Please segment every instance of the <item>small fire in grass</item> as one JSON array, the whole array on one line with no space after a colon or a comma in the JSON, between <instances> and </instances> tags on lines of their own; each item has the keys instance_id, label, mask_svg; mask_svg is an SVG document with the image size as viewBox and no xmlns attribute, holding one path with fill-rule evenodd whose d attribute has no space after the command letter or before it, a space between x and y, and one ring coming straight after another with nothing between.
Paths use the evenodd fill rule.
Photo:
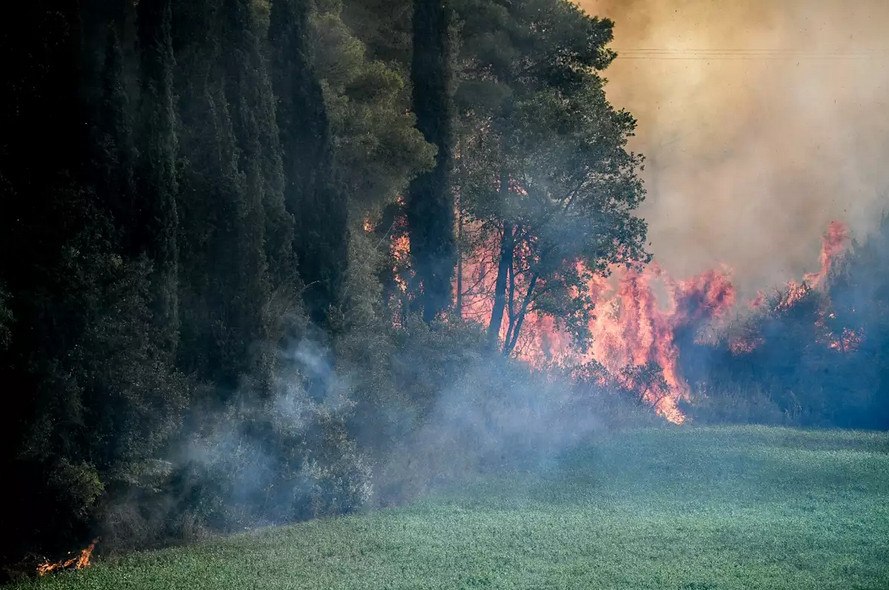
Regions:
<instances>
[{"instance_id":1,"label":"small fire in grass","mask_svg":"<svg viewBox=\"0 0 889 590\"><path fill-rule=\"evenodd\" d=\"M94 540L89 546L81 550L78 554L74 555L67 559L56 562L52 562L47 560L37 566L36 571L39 576L44 576L55 571L66 570L80 570L90 566L92 555L98 540Z\"/></svg>"}]
</instances>

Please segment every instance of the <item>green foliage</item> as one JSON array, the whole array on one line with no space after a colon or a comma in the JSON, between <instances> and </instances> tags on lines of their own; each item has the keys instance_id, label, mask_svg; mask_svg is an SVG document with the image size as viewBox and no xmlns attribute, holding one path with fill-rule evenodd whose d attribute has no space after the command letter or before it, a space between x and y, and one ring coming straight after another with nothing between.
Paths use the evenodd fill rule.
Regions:
<instances>
[{"instance_id":1,"label":"green foliage","mask_svg":"<svg viewBox=\"0 0 889 590\"><path fill-rule=\"evenodd\" d=\"M177 240L179 221L175 165L177 158L176 115L174 107L173 71L175 64L172 36L172 0L146 0L138 5L138 37L141 72L139 131L139 161L137 165L138 209L135 230L138 236L136 243L139 251L147 253L153 262L155 309L156 322L164 328L167 349L175 351L179 328L178 279L179 250Z\"/></svg>"},{"instance_id":2,"label":"green foliage","mask_svg":"<svg viewBox=\"0 0 889 590\"><path fill-rule=\"evenodd\" d=\"M381 61L369 58L365 46L344 23L340 14L341 6L334 4L314 15L312 22L312 40L315 68L321 83L330 122L335 164L341 172L340 180L357 216L378 210L402 192L415 174L430 167L434 151L415 127L415 118L409 107L403 75L395 68Z\"/></svg>"},{"instance_id":3,"label":"green foliage","mask_svg":"<svg viewBox=\"0 0 889 590\"><path fill-rule=\"evenodd\" d=\"M181 63L177 80L183 156L180 166L183 256L182 301L188 312L184 313L182 362L188 369L233 391L248 376L267 388L273 371L274 355L260 344L283 336L278 317L269 317L271 310L295 306L297 285L292 245L293 219L284 206L282 161L271 85L257 32L260 27L248 2L204 3L178 6L176 49Z\"/></svg>"},{"instance_id":4,"label":"green foliage","mask_svg":"<svg viewBox=\"0 0 889 590\"><path fill-rule=\"evenodd\" d=\"M303 286L303 298L310 318L318 327L327 327L330 310L337 305L343 277L347 267L349 231L348 200L336 180L329 120L321 86L315 71L309 36L308 3L298 0L278 0L272 4L268 36L272 77L276 101L285 181L284 196L287 209L296 219L293 246L299 265L299 273Z\"/></svg>"},{"instance_id":5,"label":"green foliage","mask_svg":"<svg viewBox=\"0 0 889 590\"><path fill-rule=\"evenodd\" d=\"M47 486L60 496L65 497L69 504L68 509L73 516L80 518L84 518L88 516L92 507L105 489L95 468L88 463L72 464L67 459L63 459L55 465L48 477Z\"/></svg>"},{"instance_id":6,"label":"green foliage","mask_svg":"<svg viewBox=\"0 0 889 590\"><path fill-rule=\"evenodd\" d=\"M219 414L206 417L203 431L189 443L185 462L176 476L175 487L186 501L183 510L192 512L197 520L218 529L230 531L259 524L280 523L354 511L366 502L371 492L370 471L366 458L346 431L344 421L353 407L342 392L332 392L328 399L315 400L300 383L304 380L298 374L288 373L270 397L259 404L248 398L243 398L228 406Z\"/></svg>"},{"instance_id":7,"label":"green foliage","mask_svg":"<svg viewBox=\"0 0 889 590\"><path fill-rule=\"evenodd\" d=\"M382 61L406 77L409 72L411 58L412 18L412 0L350 0L342 4L342 18L353 34L361 40L372 59Z\"/></svg>"}]
</instances>

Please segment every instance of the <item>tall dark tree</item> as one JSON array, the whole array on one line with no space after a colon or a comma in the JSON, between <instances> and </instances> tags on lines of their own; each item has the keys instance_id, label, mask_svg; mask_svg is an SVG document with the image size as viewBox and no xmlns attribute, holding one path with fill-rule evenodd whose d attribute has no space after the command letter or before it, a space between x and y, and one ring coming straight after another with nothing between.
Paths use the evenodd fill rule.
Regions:
<instances>
[{"instance_id":1,"label":"tall dark tree","mask_svg":"<svg viewBox=\"0 0 889 590\"><path fill-rule=\"evenodd\" d=\"M52 518L39 518L38 505L52 494L41 481L51 458L44 453L23 459L23 443L38 418L52 402L63 406L68 399L76 399L76 392L61 387L52 392L41 386L48 368L65 357L82 316L76 308L65 306L57 297L61 273L62 250L84 222L83 205L75 183L80 135L78 86L80 43L77 8L69 3L45 1L19 5L14 17L0 20L0 51L10 63L0 83L0 129L0 258L0 280L9 294L5 299L8 343L0 353L0 377L5 385L4 410L0 419L0 465L14 498L0 506L0 552L4 560L14 557L20 546L46 540ZM71 424L62 415L56 431Z\"/></svg>"},{"instance_id":2,"label":"tall dark tree","mask_svg":"<svg viewBox=\"0 0 889 590\"><path fill-rule=\"evenodd\" d=\"M273 91L266 57L263 52L264 44L260 36L264 32L257 18L254 1L249 0L225 0L221 48L227 100L230 107L233 128L238 145L238 166L245 179L248 197L254 201L249 207L255 223L246 223L256 233L251 237L260 252L264 250L264 259L255 260L256 270L266 267L271 283L276 287L292 284L296 274L291 246L293 231L292 215L286 211L283 194L284 186L282 158Z\"/></svg>"},{"instance_id":3,"label":"tall dark tree","mask_svg":"<svg viewBox=\"0 0 889 590\"><path fill-rule=\"evenodd\" d=\"M155 311L157 324L165 331L170 349L174 351L178 338L179 321L178 308L178 274L179 256L177 240L178 225L176 163L177 158L176 115L174 107L173 74L175 64L172 36L172 0L142 0L138 6L138 39L141 70L140 123L140 160L138 164L138 181L141 209L138 219L137 247L144 249L154 266Z\"/></svg>"},{"instance_id":4,"label":"tall dark tree","mask_svg":"<svg viewBox=\"0 0 889 590\"><path fill-rule=\"evenodd\" d=\"M319 327L329 327L329 310L337 304L347 263L348 229L348 205L346 196L337 189L334 172L329 123L321 87L313 70L308 39L308 20L309 2L305 0L275 0L270 10L269 43L272 53L272 76L277 103L277 114L282 148L285 180L284 192L287 209L296 219L293 246L297 258L300 277L304 285L303 296L310 318Z\"/></svg>"},{"instance_id":5,"label":"tall dark tree","mask_svg":"<svg viewBox=\"0 0 889 590\"><path fill-rule=\"evenodd\" d=\"M243 45L231 22L249 17L239 13L240 5L220 0L176 3L174 44L179 61L176 84L179 106L181 144L184 155L180 170L183 250L181 295L185 311L182 329L183 349L179 357L183 368L224 390L235 391L243 376L254 372L253 346L264 338L263 307L267 301L268 289L264 251L264 220L261 173L254 167L254 162L243 159L233 119L240 116L242 135L247 134L243 124L252 114L242 110L234 113L228 98L237 99L242 77L251 66L244 61ZM249 180L241 165L251 168Z\"/></svg>"},{"instance_id":6,"label":"tall dark tree","mask_svg":"<svg viewBox=\"0 0 889 590\"><path fill-rule=\"evenodd\" d=\"M130 99L126 88L124 57L118 23L111 21L104 29L105 45L98 85L100 94L96 97L91 118L96 123L90 127L93 134L89 141L90 157L88 168L101 205L111 216L122 252L129 256L139 255L134 236L138 233L136 213L138 206L135 176L136 155Z\"/></svg>"},{"instance_id":7,"label":"tall dark tree","mask_svg":"<svg viewBox=\"0 0 889 590\"><path fill-rule=\"evenodd\" d=\"M4 125L11 150L4 146L0 169L3 180L3 251L17 250L21 255L3 257L0 280L12 295L5 302L4 326L9 332L0 362L0 376L17 392L5 412L2 471L20 495L0 517L4 556L9 556L7 542L11 536L20 549L55 550L82 541L95 526L103 494L133 481L139 465L154 459L176 425L185 385L171 366L169 326L156 323L156 282L151 280L153 265L144 255L129 257L114 226L119 203L128 202L126 172L111 170L128 142L127 101L123 99L123 69L116 20L69 3L39 2L29 6L16 31L4 30L3 41L10 41L22 70L13 72L1 92L14 105Z\"/></svg>"},{"instance_id":8,"label":"tall dark tree","mask_svg":"<svg viewBox=\"0 0 889 590\"><path fill-rule=\"evenodd\" d=\"M417 117L417 125L427 141L438 147L434 169L416 178L410 185L406 205L412 262L416 275L415 296L424 319L429 322L449 307L451 296L451 284L456 260L454 232L454 205L449 176L452 156L450 89L449 9L444 0L413 0L413 52L411 72L413 108Z\"/></svg>"}]
</instances>

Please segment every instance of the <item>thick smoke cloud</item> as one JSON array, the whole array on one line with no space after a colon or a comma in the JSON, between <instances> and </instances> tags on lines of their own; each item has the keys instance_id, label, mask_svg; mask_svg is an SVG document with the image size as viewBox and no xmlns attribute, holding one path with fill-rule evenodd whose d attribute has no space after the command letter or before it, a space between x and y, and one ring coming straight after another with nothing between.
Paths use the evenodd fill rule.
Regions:
<instances>
[{"instance_id":1,"label":"thick smoke cloud","mask_svg":"<svg viewBox=\"0 0 889 590\"><path fill-rule=\"evenodd\" d=\"M648 156L645 175L650 196L644 210L656 259L672 274L686 276L725 262L734 268L742 296L817 269L820 237L831 219L848 221L856 239L871 231L889 204L889 39L889 2L878 0L719 1L701 0L581 0L580 5L589 13L611 18L616 22L614 47L621 55L607 71L611 102L636 114L640 124L633 148Z\"/></svg>"}]
</instances>

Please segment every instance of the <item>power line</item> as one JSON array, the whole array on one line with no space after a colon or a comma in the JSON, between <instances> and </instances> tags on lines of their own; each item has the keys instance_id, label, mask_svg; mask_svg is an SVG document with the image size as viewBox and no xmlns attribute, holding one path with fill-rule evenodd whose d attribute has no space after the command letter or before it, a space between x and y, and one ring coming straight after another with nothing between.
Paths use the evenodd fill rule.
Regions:
<instances>
[{"instance_id":1,"label":"power line","mask_svg":"<svg viewBox=\"0 0 889 590\"><path fill-rule=\"evenodd\" d=\"M628 48L615 50L619 59L646 60L793 60L861 60L884 59L888 58L885 53L867 52L840 52L787 50L775 49L675 49L653 48Z\"/></svg>"}]
</instances>

